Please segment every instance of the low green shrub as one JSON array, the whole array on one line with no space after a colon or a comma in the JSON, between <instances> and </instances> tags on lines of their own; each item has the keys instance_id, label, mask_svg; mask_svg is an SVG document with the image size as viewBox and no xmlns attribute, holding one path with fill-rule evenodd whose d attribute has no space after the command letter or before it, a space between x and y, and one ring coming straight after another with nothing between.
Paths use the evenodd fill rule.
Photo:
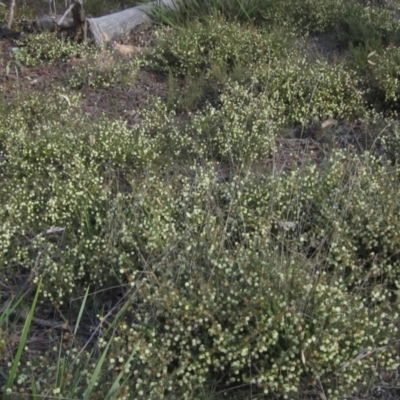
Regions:
<instances>
[{"instance_id":1,"label":"low green shrub","mask_svg":"<svg viewBox=\"0 0 400 400\"><path fill-rule=\"evenodd\" d=\"M131 314L126 314L116 337L113 353L131 362L125 376L135 381L136 398L197 398L214 390L234 397L244 387L254 395L297 396L303 387L320 386L335 400L356 392L381 368L394 369L398 363L391 347L398 334L396 305L390 288L398 278L398 266L394 264L392 256L398 253L398 237L389 236L386 222L372 225L375 218L365 211L374 204L381 209L382 219L390 218L399 213L394 200L388 204L383 182L378 191L374 180L366 187L369 166L376 174L375 179L392 181L394 186L387 186L388 193L396 193L398 185L372 157L353 159L342 153L334 154L325 170L319 171L315 165L282 175L278 180L270 176L238 175L228 182L217 180L214 163L190 168L186 178L179 175L161 182L155 178L150 179L139 205L132 195L120 195L118 201L118 229L125 244L136 241L146 273L136 275L134 301ZM276 223L288 220L299 227L300 235L289 240L284 234L274 233ZM370 245L375 246L375 266L371 267L366 257L365 264L350 264L352 254L369 256ZM305 247L319 246L318 257L304 257ZM361 185L355 175L361 165ZM353 232L346 227L359 227ZM389 275L376 274L385 270ZM369 195L368 204L362 205Z\"/></svg>"},{"instance_id":2,"label":"low green shrub","mask_svg":"<svg viewBox=\"0 0 400 400\"><path fill-rule=\"evenodd\" d=\"M246 34L237 34L241 29L238 24L222 22L214 19L208 24L198 22L194 24L190 36L183 28L167 28L160 33L160 41L155 50L149 65L175 76L180 74L193 81L200 76L212 80L217 88L220 79L222 86L226 86L230 76L242 84L250 86L256 91L262 92L268 97L271 109L275 109L275 115L270 115L279 122L305 124L315 117L320 119L332 117L345 119L365 116L367 112L366 107L365 94L361 86L361 82L356 73L347 68L344 63L331 64L321 61L306 68L307 59L301 56L291 47L277 44L275 37L257 30L245 30ZM239 71L246 69L244 75Z\"/></svg>"},{"instance_id":3,"label":"low green shrub","mask_svg":"<svg viewBox=\"0 0 400 400\"><path fill-rule=\"evenodd\" d=\"M189 136L191 134L194 142L194 152L200 156L219 160L239 168L250 165L255 161L262 158L266 159L272 154L275 143L275 139L280 130L279 125L275 120L278 113L271 105L267 96L261 95L254 95L251 90L236 83L227 86L219 98L219 104L214 105L209 104L204 111L196 114L186 128Z\"/></svg>"},{"instance_id":4,"label":"low green shrub","mask_svg":"<svg viewBox=\"0 0 400 400\"><path fill-rule=\"evenodd\" d=\"M233 165L238 168L243 168L250 165L256 161L269 158L273 151L275 140L281 129L282 120L275 121L278 114L277 108L270 105L268 97L258 93L235 82L226 82L226 88L220 93L214 94L202 109L190 115L188 121L183 125L175 120L175 111L169 112L167 106L159 99L154 99L143 107L142 115L144 119L142 125L138 128L144 136L151 136L159 148L159 155L173 154L174 158L164 161L165 165L172 167L179 160L184 160L188 157L200 158L206 160L214 160Z\"/></svg>"},{"instance_id":5,"label":"low green shrub","mask_svg":"<svg viewBox=\"0 0 400 400\"><path fill-rule=\"evenodd\" d=\"M269 10L272 2L263 0L194 0L190 2L181 2L178 9L171 10L159 7L153 8L149 13L155 22L159 24L166 24L172 26L184 26L188 27L193 21L193 16L204 21L217 16L221 16L232 22L254 22L261 25L264 22L263 17L263 10Z\"/></svg>"},{"instance_id":6,"label":"low green shrub","mask_svg":"<svg viewBox=\"0 0 400 400\"><path fill-rule=\"evenodd\" d=\"M275 151L275 138L289 120L304 124L307 116L328 117L363 115L363 96L350 86L359 84L353 75L339 65L316 64L300 74L301 65L277 63L268 70L258 70L251 87L230 81L220 95L220 103L192 114L183 128L160 99L150 99L141 111L142 122L129 130L124 123L103 117L91 122L79 109L80 97L60 89L49 96L35 94L5 110L0 133L0 177L3 183L0 188L0 271L7 280L18 270L29 270L34 281L43 276L44 297L61 306L74 292L78 296L88 284L95 290L116 285L133 285L132 308L115 331L106 365L118 365L123 377L134 382L135 398L168 398L172 394L193 399L216 390L230 394L243 385L255 394L293 397L317 380L335 400L358 390L379 368L394 369L399 364L391 349L397 334L397 291L399 287L399 236L396 232L400 211L395 199L399 190L398 175L374 156L335 152L320 166L310 161L301 168L278 175L256 173L256 166ZM379 138L386 151L396 145L396 134L390 139L389 132ZM288 94L297 87L297 103ZM103 383L97 390L103 393L108 389Z\"/></svg>"},{"instance_id":7,"label":"low green shrub","mask_svg":"<svg viewBox=\"0 0 400 400\"><path fill-rule=\"evenodd\" d=\"M390 44L397 45L400 43L400 23L395 10L385 7L369 4L366 5L356 1L346 2L340 17L337 22L337 30L341 44L345 49L351 44L354 46L361 46L368 47L370 43L378 44L384 47Z\"/></svg>"},{"instance_id":8,"label":"low green shrub","mask_svg":"<svg viewBox=\"0 0 400 400\"><path fill-rule=\"evenodd\" d=\"M85 51L86 46L77 44L73 42L57 38L55 34L50 32L45 32L38 34L31 34L18 42L20 47L18 52L13 53L17 61L28 67L32 67L40 65L44 63L51 63L59 60L63 60L80 55Z\"/></svg>"},{"instance_id":9,"label":"low green shrub","mask_svg":"<svg viewBox=\"0 0 400 400\"><path fill-rule=\"evenodd\" d=\"M384 100L383 105L385 109L392 109L397 112L399 111L400 90L399 86L400 70L399 64L400 60L400 52L397 46L390 46L381 52L377 53L375 57L368 57L369 62L369 69L372 74L371 90L378 98L384 96Z\"/></svg>"},{"instance_id":10,"label":"low green shrub","mask_svg":"<svg viewBox=\"0 0 400 400\"><path fill-rule=\"evenodd\" d=\"M367 47L361 46L350 46L350 50L351 56L349 66L358 74L360 85L365 94L365 98L371 108L387 116L396 117L399 111L399 86L398 81L400 74L399 64L400 58L400 52L396 46L390 44L387 48L383 48L377 43L374 44L370 43Z\"/></svg>"},{"instance_id":11,"label":"low green shrub","mask_svg":"<svg viewBox=\"0 0 400 400\"><path fill-rule=\"evenodd\" d=\"M0 131L0 150L5 159L0 165L1 180L5 182L1 187L1 233L0 270L7 275L10 269L29 268L36 276L45 276L44 292L55 301L62 301L66 294L90 276L94 285L103 285L108 278L119 274L113 268L119 262L113 247L107 247L104 242L106 233L102 231L104 213L116 187L129 185L124 178L124 170L130 164L133 173L140 171L159 156L157 140L140 130L130 131L123 122L101 118L90 123L83 113L78 112L79 96L60 91L48 96L35 94L5 113ZM109 257L110 262L105 271L100 265ZM61 228L61 233L51 234L53 228Z\"/></svg>"},{"instance_id":12,"label":"low green shrub","mask_svg":"<svg viewBox=\"0 0 400 400\"><path fill-rule=\"evenodd\" d=\"M331 158L329 168L323 173L312 167L306 176L314 175L314 179L298 179L298 174L295 183L291 180L284 185L295 185L301 194L283 201L284 206L278 218L289 218L289 221L297 221L301 228L300 243L306 244L300 251L306 251L306 254L323 258L331 272L341 275L350 289L359 286L364 288L366 297L370 295L368 291L377 285L383 298L389 298L393 301L395 297L392 289L397 286L399 268L398 247L399 239L393 227L398 218L398 206L392 197L398 188L397 173L386 165L382 165L380 159L367 154L361 157L345 155L340 153ZM372 206L378 202L382 207Z\"/></svg>"},{"instance_id":13,"label":"low green shrub","mask_svg":"<svg viewBox=\"0 0 400 400\"><path fill-rule=\"evenodd\" d=\"M134 355L130 368L138 398L170 398L172 394L185 398L197 398L212 390L227 394L234 398L243 387L255 395L271 394L288 398L299 395L302 388L317 382L333 400L355 392L376 372L376 364L389 369L395 368L398 362L386 345L396 337L397 330L391 318L393 313L381 305L373 307L367 306L359 294L349 294L341 281L329 279L325 273L315 276L313 263L305 263L304 259L284 258L268 249L265 238L253 237L229 252L211 246L208 255L195 250L173 252L177 262L168 261L168 269L175 271L176 279L163 279L159 266L154 270L157 278L151 279L139 286L136 299L141 305L137 307L135 319L126 318L126 329L118 334L120 345L116 345L116 352L124 361L130 354L122 343L135 343L140 346L132 350ZM357 363L357 357L363 357L362 361Z\"/></svg>"},{"instance_id":14,"label":"low green shrub","mask_svg":"<svg viewBox=\"0 0 400 400\"><path fill-rule=\"evenodd\" d=\"M399 165L400 159L400 128L398 122L394 121L386 125L381 131L379 136L377 140L382 149L383 154L381 155L385 158L389 161L395 166Z\"/></svg>"},{"instance_id":15,"label":"low green shrub","mask_svg":"<svg viewBox=\"0 0 400 400\"><path fill-rule=\"evenodd\" d=\"M6 286L25 279L29 285L42 280L41 310L56 305L60 312L80 321L82 313L102 321L101 329L78 354L79 337L64 331L60 348L49 348L39 356L26 353L21 359L12 394L44 397L124 399L275 398L301 398L306 391L323 392L327 398L338 400L358 394L382 373L398 370L400 270L399 196L399 125L392 119L371 122L378 108L372 97L382 98L383 109L395 111L398 104L398 53L395 47L397 25L383 7L344 5L343 1L249 1L248 6L264 6L277 13L259 15L266 20L275 14L285 33L280 44L280 32L252 27L249 22L240 23L243 13L228 22L221 17L201 18L187 28L162 28L151 59L138 58L128 63L107 52L101 53L52 39L49 60L64 59L80 48L82 59L75 59L69 83L75 88L130 84L142 65L169 74L170 93L167 101L152 97L138 109L139 120L131 128L121 120L100 116L92 118L81 111L81 96L61 88L45 94L19 92L10 102L5 95L0 111L0 277ZM323 132L340 136L341 120L350 120L348 135L361 140L370 134L371 153L344 149L326 153L320 148L294 168L279 170L274 163L286 149L280 133L314 122L318 130L325 118L336 118L339 126ZM311 61L293 48L291 23L299 33L328 32L352 19L340 19L344 9L358 21L341 39L349 42L354 63ZM0 330L1 370L6 372L13 357L7 341L19 327L19 319L10 320L11 300L3 313ZM25 65L36 65L34 50L41 36L31 37L32 44L21 49ZM234 9L240 3L218 3ZM188 93L179 93L180 83Z\"/></svg>"},{"instance_id":16,"label":"low green shrub","mask_svg":"<svg viewBox=\"0 0 400 400\"><path fill-rule=\"evenodd\" d=\"M163 196L179 191L180 183L171 178L171 188L160 185L159 178L187 162L187 158L206 160L240 171L269 158L275 147L274 141L282 126L275 118L276 109L272 109L269 98L264 94L257 95L237 84L233 84L221 96L221 107L215 108L210 105L193 116L183 130L160 100L154 100L152 106L145 106L142 112L142 123L129 130L122 122L100 118L89 125L87 118L78 111L79 98L66 92L55 92L51 98L35 95L20 104L4 118L4 123L0 129L1 151L6 158L0 165L2 178L6 182L1 186L2 200L1 217L4 222L1 229L1 267L4 272L11 266L29 268L47 277L42 285L54 300L61 299L71 290L90 276L93 284L103 286L110 280L124 281L125 275L117 271L131 268L132 251L148 249L148 254L162 254L170 240L162 232L179 232L180 221L174 228L171 224L183 210L179 204ZM364 225L359 225L360 233L352 226L358 226L351 218L346 232L353 232L355 238L341 237L329 252L328 259L335 263L334 248L342 248L346 242L350 247L346 253L350 260L358 260L361 249L351 250L361 240L364 255L376 251L376 245L382 253L387 230L374 229L375 236L369 231L365 233L368 240L363 237ZM119 234L113 231L118 212L125 208L114 204L122 190L132 194L132 203L137 205L134 231L129 230L129 246L123 251L114 240ZM326 199L328 177L323 182L315 170L311 171L312 192L304 180L303 202L318 204L318 210L313 210L313 219L319 216ZM278 218L283 219L297 212L275 206L267 209ZM396 253L396 242L394 236L390 246L386 245L384 258L395 262L391 255ZM311 229L306 228L305 243L323 239ZM300 185L289 182L282 190L291 202L293 188ZM151 219L157 226L152 228L143 222L155 212L163 214L162 218ZM61 227L63 234L60 242L50 232L53 227ZM162 192L149 193L150 176ZM340 164L330 167L335 177L341 176L336 170L342 168ZM390 213L384 216L383 224L396 218ZM388 180L387 191L389 197L394 189ZM153 199L158 199L165 209L153 204ZM316 226L324 226L324 220L315 220ZM337 217L328 213L327 219L332 222ZM224 204L232 202L223 196L220 201ZM143 196L150 196L152 202L148 203ZM216 179L209 175L208 183ZM322 191L317 191L315 185L320 185ZM379 177L384 173L380 170L376 170ZM361 210L362 215L366 218L366 210ZM273 192L277 189L272 186L268 190ZM243 210L247 215L254 211ZM350 192L345 199L352 199ZM190 175L191 162L187 166ZM252 221L252 230L257 222ZM230 221L237 223L236 217ZM240 226L234 229L241 232ZM156 237L149 236L152 231Z\"/></svg>"},{"instance_id":17,"label":"low green shrub","mask_svg":"<svg viewBox=\"0 0 400 400\"><path fill-rule=\"evenodd\" d=\"M134 84L140 61L136 60L124 60L109 51L104 50L100 51L93 50L87 52L83 58L76 60L72 67L72 71L68 80L70 86L75 89L79 89L85 86L96 88L106 88L118 84L129 86Z\"/></svg>"},{"instance_id":18,"label":"low green shrub","mask_svg":"<svg viewBox=\"0 0 400 400\"><path fill-rule=\"evenodd\" d=\"M7 15L7 9L6 4L2 2L1 4L0 2L0 24L4 24L6 23Z\"/></svg>"},{"instance_id":19,"label":"low green shrub","mask_svg":"<svg viewBox=\"0 0 400 400\"><path fill-rule=\"evenodd\" d=\"M190 27L194 14L199 20L206 21L220 15L231 22L250 22L260 26L267 26L269 30L284 27L302 33L322 33L330 31L334 28L344 4L343 0L307 0L300 2L296 0L205 0L199 1L195 0L188 3L181 4L177 12L169 10L156 9L151 15L158 23L163 23L174 27L181 26Z\"/></svg>"},{"instance_id":20,"label":"low green shrub","mask_svg":"<svg viewBox=\"0 0 400 400\"><path fill-rule=\"evenodd\" d=\"M325 61L320 61L311 65L306 64L308 60L304 57L299 59L293 58L273 64L269 69L261 65L254 73L255 86L267 96L272 108L276 107L275 118L282 118L284 122L305 125L309 124L312 118L322 119L329 118L347 119L364 117L368 114L364 93L361 87L360 80L356 73L347 68L344 64L331 64Z\"/></svg>"},{"instance_id":21,"label":"low green shrub","mask_svg":"<svg viewBox=\"0 0 400 400\"><path fill-rule=\"evenodd\" d=\"M311 34L330 33L334 31L344 7L345 1L341 0L307 0L303 1L291 0L267 0L261 11L264 21L268 24L274 27L285 26L300 34Z\"/></svg>"},{"instance_id":22,"label":"low green shrub","mask_svg":"<svg viewBox=\"0 0 400 400\"><path fill-rule=\"evenodd\" d=\"M175 75L195 75L209 71L212 66L218 65L226 70L230 70L237 66L245 66L250 69L259 63L268 63L270 59L280 58L286 54L289 43L289 35L282 32L281 35L269 34L265 31L235 22L229 22L219 17L213 17L205 22L195 21L188 28L174 27L161 28L157 32L158 41L148 64L154 68L166 72L173 70Z\"/></svg>"},{"instance_id":23,"label":"low green shrub","mask_svg":"<svg viewBox=\"0 0 400 400\"><path fill-rule=\"evenodd\" d=\"M204 74L193 76L188 76L183 79L174 77L171 70L168 77L168 88L167 105L169 110L173 110L178 114L184 112L190 112L196 110L202 109L208 104L218 105L220 102L220 93L223 88L224 84L228 78L228 76L226 72L220 70L217 65L216 70L212 67L208 77Z\"/></svg>"}]
</instances>

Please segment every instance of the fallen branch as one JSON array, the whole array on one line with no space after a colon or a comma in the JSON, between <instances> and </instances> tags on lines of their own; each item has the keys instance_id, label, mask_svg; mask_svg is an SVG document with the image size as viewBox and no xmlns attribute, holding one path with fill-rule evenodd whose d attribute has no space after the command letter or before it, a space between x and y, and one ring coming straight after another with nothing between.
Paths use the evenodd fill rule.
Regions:
<instances>
[{"instance_id":1,"label":"fallen branch","mask_svg":"<svg viewBox=\"0 0 400 400\"><path fill-rule=\"evenodd\" d=\"M70 4L70 5L60 19L58 20L57 25L58 26L62 26L63 23L68 15L74 7L75 6L75 2L74 2ZM73 20L72 18L72 22L73 24ZM69 20L71 20L70 18Z\"/></svg>"},{"instance_id":2,"label":"fallen branch","mask_svg":"<svg viewBox=\"0 0 400 400\"><path fill-rule=\"evenodd\" d=\"M67 17L63 18L62 22L60 23L57 17L46 17L44 18L31 20L29 19L23 21L23 31L28 33L37 32L42 32L46 31L55 32L56 30L65 31L73 30L74 24L73 18Z\"/></svg>"},{"instance_id":3,"label":"fallen branch","mask_svg":"<svg viewBox=\"0 0 400 400\"><path fill-rule=\"evenodd\" d=\"M7 28L11 29L14 16L14 13L16 4L16 0L11 0L10 6L9 9L8 17L7 22Z\"/></svg>"},{"instance_id":4,"label":"fallen branch","mask_svg":"<svg viewBox=\"0 0 400 400\"><path fill-rule=\"evenodd\" d=\"M79 40L82 33L85 41L87 35L91 38L97 47L103 48L109 43L121 38L128 36L134 28L140 25L151 25L152 23L150 16L156 8L167 10L178 10L180 5L185 0L156 0L152 2L100 17L96 18L85 18L82 5L79 1L73 2L68 8L63 15L56 18L51 18L47 17L41 19L26 21L26 25L25 30L29 32L36 31L69 31ZM73 17L68 17L69 13Z\"/></svg>"},{"instance_id":5,"label":"fallen branch","mask_svg":"<svg viewBox=\"0 0 400 400\"><path fill-rule=\"evenodd\" d=\"M103 47L108 43L121 37L128 36L133 29L141 24L149 25L153 23L149 15L158 7L165 10L178 10L180 4L184 0L158 0L147 4L143 4L129 9L97 18L87 18L89 28L95 44L99 47Z\"/></svg>"}]
</instances>

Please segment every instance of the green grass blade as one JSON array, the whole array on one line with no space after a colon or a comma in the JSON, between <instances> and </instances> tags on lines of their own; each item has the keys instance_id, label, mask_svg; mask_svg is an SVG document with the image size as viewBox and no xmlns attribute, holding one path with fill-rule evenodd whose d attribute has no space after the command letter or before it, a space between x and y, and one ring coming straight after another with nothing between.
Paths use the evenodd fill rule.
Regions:
<instances>
[{"instance_id":1,"label":"green grass blade","mask_svg":"<svg viewBox=\"0 0 400 400\"><path fill-rule=\"evenodd\" d=\"M106 400L112 400L115 393L120 386L120 382L121 380L125 370L128 369L131 362L133 358L137 353L140 346L139 344L136 344L135 348L134 348L124 366L117 377L114 381L111 387L107 393L105 399Z\"/></svg>"},{"instance_id":2,"label":"green grass blade","mask_svg":"<svg viewBox=\"0 0 400 400\"><path fill-rule=\"evenodd\" d=\"M37 392L35 380L32 376L31 378L31 383L32 395L32 399L34 400L38 400L39 398Z\"/></svg>"},{"instance_id":3,"label":"green grass blade","mask_svg":"<svg viewBox=\"0 0 400 400\"><path fill-rule=\"evenodd\" d=\"M98 379L106 356L111 343L113 339L113 337L111 337L101 356L96 365L95 369L91 378L88 386L84 393L83 398L83 400L85 400L89 399L95 385Z\"/></svg>"},{"instance_id":4,"label":"green grass blade","mask_svg":"<svg viewBox=\"0 0 400 400\"><path fill-rule=\"evenodd\" d=\"M25 345L32 321L34 312L36 307L42 283L42 279L40 279L34 299L28 315L25 322L18 349L11 369L8 378L6 386L6 391L12 390L13 385L17 372L18 367ZM6 399L10 398L7 394Z\"/></svg>"},{"instance_id":5,"label":"green grass blade","mask_svg":"<svg viewBox=\"0 0 400 400\"><path fill-rule=\"evenodd\" d=\"M24 298L26 294L27 293L23 293L18 299L18 300L13 299L9 301L8 301L3 310L1 310L0 315L0 324L2 324L8 321L10 314L17 309L17 308Z\"/></svg>"},{"instance_id":6,"label":"green grass blade","mask_svg":"<svg viewBox=\"0 0 400 400\"><path fill-rule=\"evenodd\" d=\"M76 334L78 329L83 313L86 303L89 291L90 286L88 286L86 291L85 294L78 316L75 326L74 333L74 337Z\"/></svg>"},{"instance_id":7,"label":"green grass blade","mask_svg":"<svg viewBox=\"0 0 400 400\"><path fill-rule=\"evenodd\" d=\"M60 342L58 358L57 362L56 379L56 388L58 388L62 389L65 373L65 358L63 358L61 353L63 344L62 337Z\"/></svg>"},{"instance_id":8,"label":"green grass blade","mask_svg":"<svg viewBox=\"0 0 400 400\"><path fill-rule=\"evenodd\" d=\"M98 374L100 373L101 367L104 362L105 357L108 351L108 349L111 343L112 339L110 339L96 367L90 383L85 393L85 396L88 396L93 388L95 382L96 382ZM121 308L108 328L105 333L105 334L110 331L125 313L130 304L130 301L126 301L122 308ZM106 399L111 399L113 394L118 387L123 374L123 372L121 371L106 395ZM135 354L137 349L135 348L132 352L128 360L125 365L128 366ZM85 400L88 397L84 397ZM92 387L89 386L92 385Z\"/></svg>"}]
</instances>

